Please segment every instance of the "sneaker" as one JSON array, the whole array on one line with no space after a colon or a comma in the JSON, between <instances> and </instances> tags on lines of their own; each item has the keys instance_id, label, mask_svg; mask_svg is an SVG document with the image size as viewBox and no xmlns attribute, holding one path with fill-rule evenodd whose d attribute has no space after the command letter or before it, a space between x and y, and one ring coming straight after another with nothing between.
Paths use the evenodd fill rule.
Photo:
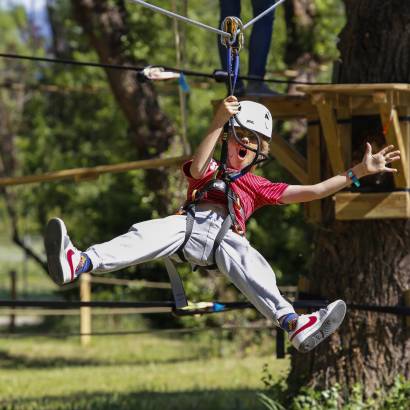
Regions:
<instances>
[{"instance_id":1,"label":"sneaker","mask_svg":"<svg viewBox=\"0 0 410 410\"><path fill-rule=\"evenodd\" d=\"M74 281L76 277L76 270L81 258L81 253L78 249L74 247L67 233L66 227L63 221L58 218L54 218L49 221L46 229L44 242L46 251L49 274L53 281L58 285L62 285Z\"/></svg>"},{"instance_id":2,"label":"sneaker","mask_svg":"<svg viewBox=\"0 0 410 410\"><path fill-rule=\"evenodd\" d=\"M303 315L299 316L295 330L289 333L289 340L298 351L305 353L310 351L331 334L336 331L343 321L346 311L346 306L345 302L341 300L337 300L329 305L325 308L311 314Z\"/></svg>"},{"instance_id":3,"label":"sneaker","mask_svg":"<svg viewBox=\"0 0 410 410\"><path fill-rule=\"evenodd\" d=\"M262 97L267 97L283 95L271 89L262 81L248 81L247 87L246 88L245 95L249 96Z\"/></svg>"}]
</instances>

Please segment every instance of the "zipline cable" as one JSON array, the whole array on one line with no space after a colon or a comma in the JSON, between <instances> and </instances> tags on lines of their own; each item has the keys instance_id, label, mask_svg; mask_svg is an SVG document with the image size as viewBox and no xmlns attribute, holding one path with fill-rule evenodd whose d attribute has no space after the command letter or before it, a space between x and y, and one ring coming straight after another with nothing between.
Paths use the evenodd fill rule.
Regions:
<instances>
[{"instance_id":1,"label":"zipline cable","mask_svg":"<svg viewBox=\"0 0 410 410\"><path fill-rule=\"evenodd\" d=\"M230 37L230 34L224 31L215 28L200 22L193 20L189 18L167 10L151 4L141 0L128 0L160 13L179 20L183 21L187 23L204 29L209 31L220 35L224 37Z\"/></svg>"},{"instance_id":2,"label":"zipline cable","mask_svg":"<svg viewBox=\"0 0 410 410\"><path fill-rule=\"evenodd\" d=\"M130 65L123 65L103 63L89 62L64 59L31 56L8 53L0 53L0 58L25 60L32 61L79 66L112 69L131 71L142 73L146 67L142 67ZM215 70L212 74L192 70L173 68L175 67L159 66L154 65L151 67L161 67L165 70L183 74L189 76L212 79L218 82L225 81L228 76L227 72L219 70ZM273 78L271 79L262 79L256 76L238 76L238 79L272 83L285 84L308 85L329 85L332 83L318 82L307 82L288 80L282 80Z\"/></svg>"},{"instance_id":3,"label":"zipline cable","mask_svg":"<svg viewBox=\"0 0 410 410\"><path fill-rule=\"evenodd\" d=\"M139 67L127 65L108 64L104 63L86 62L79 61L75 60L65 59L61 59L42 57L22 55L10 53L0 53L1 58L15 59L19 59L33 61L52 63L72 65L79 66L84 66L102 68L116 69L121 70L140 71L144 69L144 67Z\"/></svg>"},{"instance_id":4,"label":"zipline cable","mask_svg":"<svg viewBox=\"0 0 410 410\"><path fill-rule=\"evenodd\" d=\"M255 23L266 15L273 11L276 8L286 0L279 0L274 4L263 12L261 13L257 16L252 19L247 23L243 25L242 31L246 30L246 28L247 28Z\"/></svg>"}]
</instances>

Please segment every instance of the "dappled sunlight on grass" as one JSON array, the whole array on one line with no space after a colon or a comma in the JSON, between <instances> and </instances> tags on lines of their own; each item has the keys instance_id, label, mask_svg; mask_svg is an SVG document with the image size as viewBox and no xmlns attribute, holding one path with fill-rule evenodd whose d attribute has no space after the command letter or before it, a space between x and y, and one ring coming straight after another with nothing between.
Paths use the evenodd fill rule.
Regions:
<instances>
[{"instance_id":1,"label":"dappled sunlight on grass","mask_svg":"<svg viewBox=\"0 0 410 410\"><path fill-rule=\"evenodd\" d=\"M0 341L0 398L1 408L25 409L154 409L163 407L167 409L195 408L246 409L256 402L256 393L264 387L261 381L263 364L268 363L276 376L287 374L288 360L277 360L273 355L245 356L241 352L225 357L211 356L217 350L207 342L187 338L143 336L95 338L90 348L81 348L76 338L62 341L48 338L9 339Z\"/></svg>"}]
</instances>

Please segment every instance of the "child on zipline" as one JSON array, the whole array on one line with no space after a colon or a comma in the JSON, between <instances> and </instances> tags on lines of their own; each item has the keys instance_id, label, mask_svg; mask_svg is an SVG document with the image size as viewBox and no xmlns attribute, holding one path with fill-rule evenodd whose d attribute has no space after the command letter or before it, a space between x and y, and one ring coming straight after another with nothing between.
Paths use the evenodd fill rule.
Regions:
<instances>
[{"instance_id":1,"label":"child on zipline","mask_svg":"<svg viewBox=\"0 0 410 410\"><path fill-rule=\"evenodd\" d=\"M228 277L234 284L264 316L286 331L292 344L301 352L308 352L337 329L342 322L346 311L346 304L340 299L311 314L297 315L291 304L282 297L276 284L275 275L267 261L250 245L244 234L246 221L255 210L263 206L306 202L325 198L348 186L363 176L383 172L398 172L385 166L400 158L400 153L390 145L373 156L371 145L367 143L363 161L347 171L314 185L289 185L285 183L275 183L248 172L229 183L230 189L211 189L198 195L204 186L208 186L221 171L218 163L212 157L225 125L235 115L234 129L242 144L238 143L231 130L228 136L227 171L237 173L253 162L258 142L254 132L259 134L262 154L268 155L272 129L272 118L268 109L259 103L248 101L238 102L235 96L228 96L219 106L207 134L197 149L192 160L184 164L182 169L188 182L187 201L195 200L195 208L187 206L184 212L163 218L141 222L132 226L128 232L105 243L93 245L83 253L72 244L63 221L57 218L50 219L46 230L45 243L50 277L59 285L71 282L84 272L103 273L118 270L141 263L162 258L183 259L194 265L217 269ZM232 218L224 235L216 240L223 224L228 217Z\"/></svg>"}]
</instances>

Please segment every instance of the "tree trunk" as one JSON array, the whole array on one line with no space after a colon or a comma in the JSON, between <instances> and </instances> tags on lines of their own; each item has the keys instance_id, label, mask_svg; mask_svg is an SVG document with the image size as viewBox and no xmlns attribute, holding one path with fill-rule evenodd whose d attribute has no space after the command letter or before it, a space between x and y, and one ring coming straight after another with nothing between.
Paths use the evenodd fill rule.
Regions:
<instances>
[{"instance_id":1,"label":"tree trunk","mask_svg":"<svg viewBox=\"0 0 410 410\"><path fill-rule=\"evenodd\" d=\"M160 155L168 149L175 135L175 130L168 118L160 109L154 87L149 83L138 83L136 72L106 69L106 74L115 97L129 124L136 151L139 158L148 158ZM123 39L129 35L127 20L127 12L123 0L114 2L106 0L73 0L72 4L75 17L87 35L92 46L96 51L101 61L105 63L142 66L145 62L137 61L131 57L130 50L124 50ZM167 197L167 171L152 170L146 172L146 183L156 197L156 206L159 213L164 214L168 212L167 206L170 202Z\"/></svg>"},{"instance_id":2,"label":"tree trunk","mask_svg":"<svg viewBox=\"0 0 410 410\"><path fill-rule=\"evenodd\" d=\"M284 60L288 68L297 72L297 75L291 80L306 82L314 82L318 73L321 61L319 56L314 53L314 40L313 31L314 27L317 23L317 16L315 4L309 0L291 0L284 3L286 30L286 43ZM296 119L291 121L290 138L290 143L295 143L300 140L306 135L307 129L307 119ZM287 92L290 95L300 95L301 93L296 90L297 84L289 84Z\"/></svg>"},{"instance_id":3,"label":"tree trunk","mask_svg":"<svg viewBox=\"0 0 410 410\"><path fill-rule=\"evenodd\" d=\"M17 159L15 141L21 122L21 118L27 96L24 88L14 92L10 90L1 90L0 96L0 177L9 177L13 176L17 168ZM47 266L40 254L37 254L35 250L28 246L21 237L19 230L19 222L17 210L17 203L18 197L11 187L11 190L1 185L0 190L0 194L4 199L5 205L10 221L12 241L18 246L30 257L34 260L45 270L47 270ZM16 78L10 78L13 82Z\"/></svg>"},{"instance_id":4,"label":"tree trunk","mask_svg":"<svg viewBox=\"0 0 410 410\"><path fill-rule=\"evenodd\" d=\"M317 20L316 6L309 0L292 0L284 3L286 30L286 44L284 60L288 68L299 70L298 81L315 81L308 76L315 75L321 62L320 57L314 53L314 40L313 30Z\"/></svg>"},{"instance_id":5,"label":"tree trunk","mask_svg":"<svg viewBox=\"0 0 410 410\"><path fill-rule=\"evenodd\" d=\"M318 231L312 271L312 282L317 284L315 291L330 300L342 298L348 303L386 305L395 305L403 303L403 291L410 289L410 220L388 220L345 222L334 221L330 198L324 202L325 223ZM336 382L343 386L351 387L356 383L362 383L366 396L371 396L378 388L387 389L398 375L410 376L410 338L402 317L392 315L349 310L339 331L308 355L296 354L292 355L292 368L289 378L289 385L296 389L304 383L321 388L327 388ZM340 36L341 65L339 75L339 83L365 83L410 82L409 56L410 44L410 3L397 0L345 0L347 12L347 22ZM364 152L365 140L376 146L385 144L379 118L362 118L353 119L353 158L359 161ZM361 184L372 189L382 186L387 191L393 189L391 176L386 174L363 179Z\"/></svg>"}]
</instances>

